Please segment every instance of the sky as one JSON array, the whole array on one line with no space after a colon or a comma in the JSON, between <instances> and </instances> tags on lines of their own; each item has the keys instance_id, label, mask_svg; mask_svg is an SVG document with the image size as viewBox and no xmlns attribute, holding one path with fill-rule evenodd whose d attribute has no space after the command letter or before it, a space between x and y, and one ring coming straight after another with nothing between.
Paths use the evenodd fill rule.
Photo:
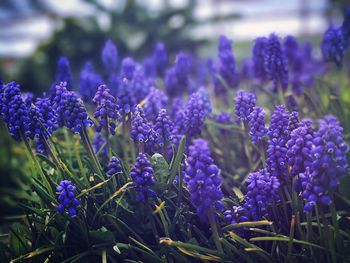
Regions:
<instances>
[{"instance_id":1,"label":"sky","mask_svg":"<svg viewBox=\"0 0 350 263\"><path fill-rule=\"evenodd\" d=\"M193 29L191 33L192 37L200 39L207 38L211 39L216 38L221 34L227 35L236 42L243 41L250 41L259 36L267 35L273 31L283 37L288 34L298 35L302 33L310 35L320 35L326 30L328 23L323 14L327 7L327 0L291 0L286 1L276 0L239 0L235 1L223 0L201 0L194 14L195 18L204 22L209 18L213 16L223 15L233 13L239 13L241 17L239 20L229 21L212 24L205 23ZM0 57L8 57L19 58L29 56L34 52L38 44L50 37L54 31L58 29L61 25L48 17L43 15L36 15L29 18L16 19L16 23L13 23L0 25ZM99 23L107 28L110 24L107 17L100 15L87 4L85 4L80 0L73 0L65 1L63 6L61 0L43 0L48 5L52 7L60 16L83 16L92 14L97 15ZM147 3L147 7L156 12L162 7L163 0L150 0L146 1L138 0L141 3ZM104 6L117 8L123 4L124 0L99 0ZM300 8L302 1L308 5L309 14L307 20L300 18ZM167 0L172 7L180 7L187 4L187 0ZM6 12L0 9L0 18L6 21ZM182 23L174 18L174 23ZM18 2L23 0L12 0Z\"/></svg>"}]
</instances>

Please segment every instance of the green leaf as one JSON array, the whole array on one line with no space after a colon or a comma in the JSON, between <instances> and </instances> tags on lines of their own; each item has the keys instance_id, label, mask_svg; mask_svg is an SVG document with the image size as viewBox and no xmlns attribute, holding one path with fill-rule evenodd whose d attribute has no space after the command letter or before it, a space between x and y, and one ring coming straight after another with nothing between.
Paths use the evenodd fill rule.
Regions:
<instances>
[{"instance_id":1,"label":"green leaf","mask_svg":"<svg viewBox=\"0 0 350 263\"><path fill-rule=\"evenodd\" d=\"M176 156L174 161L171 167L170 168L170 172L168 180L168 186L172 184L174 180L179 168L180 168L184 153L186 140L186 136L183 136L181 139Z\"/></svg>"},{"instance_id":2,"label":"green leaf","mask_svg":"<svg viewBox=\"0 0 350 263\"><path fill-rule=\"evenodd\" d=\"M167 162L164 157L161 154L157 153L151 157L151 163L153 164L154 170L154 176L157 182L160 186L164 186L166 184L166 180L169 176L169 166Z\"/></svg>"}]
</instances>

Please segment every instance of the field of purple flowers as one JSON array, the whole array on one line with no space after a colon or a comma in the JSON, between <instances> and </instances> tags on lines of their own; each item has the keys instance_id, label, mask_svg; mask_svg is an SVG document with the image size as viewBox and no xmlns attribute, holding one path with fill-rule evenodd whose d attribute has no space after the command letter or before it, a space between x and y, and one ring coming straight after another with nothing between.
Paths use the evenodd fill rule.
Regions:
<instances>
[{"instance_id":1,"label":"field of purple flowers","mask_svg":"<svg viewBox=\"0 0 350 263\"><path fill-rule=\"evenodd\" d=\"M235 59L232 41L226 36L219 37L217 57L204 61L180 50L172 60L162 43L158 43L151 54L140 63L131 57L119 58L117 46L111 40L107 41L101 55L104 72L96 72L91 62L86 63L77 79L73 79L67 58L63 57L58 61L56 77L47 93L40 98L24 92L16 81L0 83L0 109L2 121L21 157L20 167L30 180L25 189L26 197L19 202L17 219L1 237L0 262L234 262L350 262L350 191L348 146L350 141L350 83L345 58L350 42L350 14L346 14L342 25L330 27L324 34L320 49L289 35L283 39L274 34L255 39L251 57L238 64Z\"/></svg>"}]
</instances>

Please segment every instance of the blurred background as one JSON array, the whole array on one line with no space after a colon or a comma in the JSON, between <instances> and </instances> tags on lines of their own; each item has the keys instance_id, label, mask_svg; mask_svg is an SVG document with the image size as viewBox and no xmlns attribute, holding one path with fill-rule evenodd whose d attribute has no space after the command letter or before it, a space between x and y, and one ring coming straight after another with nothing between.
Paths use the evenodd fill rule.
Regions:
<instances>
[{"instance_id":1,"label":"blurred background","mask_svg":"<svg viewBox=\"0 0 350 263\"><path fill-rule=\"evenodd\" d=\"M251 42L257 37L274 32L282 36L292 34L302 38L313 39L315 46L319 41L320 37L330 23L341 23L343 7L350 1L310 0L290 0L282 2L278 0L116 0L0 0L0 74L5 82L15 79L21 84L24 90L39 93L48 89L53 79L57 60L62 54L69 58L73 74L77 77L80 69L86 60L92 60L96 66L101 66L100 53L104 42L110 38L116 43L120 57L128 55L141 59L151 51L157 41L163 41L171 55L180 50L187 50L202 57L216 56L216 40L220 34L225 34L234 41L235 54L238 60L250 55Z\"/></svg>"}]
</instances>

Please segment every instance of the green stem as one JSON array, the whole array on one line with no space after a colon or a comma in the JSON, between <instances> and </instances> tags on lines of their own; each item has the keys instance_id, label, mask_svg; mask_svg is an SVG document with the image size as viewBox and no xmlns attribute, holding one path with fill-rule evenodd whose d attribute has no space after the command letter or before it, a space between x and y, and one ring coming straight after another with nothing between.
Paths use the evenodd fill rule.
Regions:
<instances>
[{"instance_id":1,"label":"green stem","mask_svg":"<svg viewBox=\"0 0 350 263\"><path fill-rule=\"evenodd\" d=\"M82 137L83 144L89 156L92 163L94 169L96 174L102 175L102 169L98 160L94 152L85 130L84 128L80 133L81 139Z\"/></svg>"},{"instance_id":2,"label":"green stem","mask_svg":"<svg viewBox=\"0 0 350 263\"><path fill-rule=\"evenodd\" d=\"M208 211L208 216L211 228L211 229L213 236L215 244L217 248L220 253L223 253L223 249L220 241L220 237L218 231L217 225L214 216L214 210L212 206L209 212Z\"/></svg>"},{"instance_id":3,"label":"green stem","mask_svg":"<svg viewBox=\"0 0 350 263\"><path fill-rule=\"evenodd\" d=\"M337 218L337 214L334 202L334 194L332 193L330 193L330 196L332 200L332 202L330 206L330 208L332 219L333 227L334 225L335 234L337 249L339 251L343 251L343 242L342 237L339 232L339 224Z\"/></svg>"},{"instance_id":4,"label":"green stem","mask_svg":"<svg viewBox=\"0 0 350 263\"><path fill-rule=\"evenodd\" d=\"M291 260L291 256L293 244L295 225L295 215L293 214L291 219L290 230L289 237L288 248L287 257L287 261L290 261Z\"/></svg>"}]
</instances>

